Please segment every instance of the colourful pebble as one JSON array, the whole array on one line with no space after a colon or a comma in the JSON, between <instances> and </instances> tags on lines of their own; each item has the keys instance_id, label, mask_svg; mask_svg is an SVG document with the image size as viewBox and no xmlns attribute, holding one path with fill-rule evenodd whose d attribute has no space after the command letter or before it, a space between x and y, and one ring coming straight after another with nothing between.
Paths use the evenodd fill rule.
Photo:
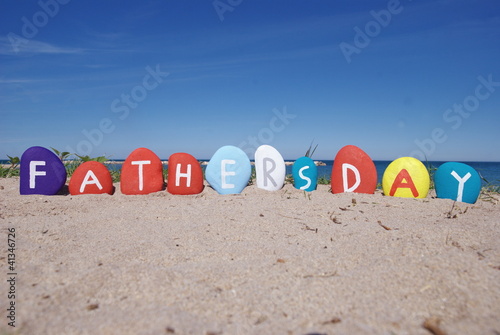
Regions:
<instances>
[{"instance_id":1,"label":"colourful pebble","mask_svg":"<svg viewBox=\"0 0 500 335\"><path fill-rule=\"evenodd\" d=\"M369 155L367 154L361 149L353 145L346 145L337 154L334 160L331 177L332 194L348 192L372 194L374 193L377 185L377 173L375 165Z\"/></svg>"},{"instance_id":2,"label":"colourful pebble","mask_svg":"<svg viewBox=\"0 0 500 335\"><path fill-rule=\"evenodd\" d=\"M132 195L147 194L163 190L164 181L163 178L163 169L162 162L156 154L147 148L138 148L129 155L125 161L122 167L120 182L120 189L123 194Z\"/></svg>"},{"instance_id":3,"label":"colourful pebble","mask_svg":"<svg viewBox=\"0 0 500 335\"><path fill-rule=\"evenodd\" d=\"M421 161L412 157L401 157L392 162L385 171L382 180L383 194L391 196L407 198L425 198L428 193L430 185L430 177L427 169Z\"/></svg>"},{"instance_id":4,"label":"colourful pebble","mask_svg":"<svg viewBox=\"0 0 500 335\"><path fill-rule=\"evenodd\" d=\"M280 190L284 185L286 173L286 168L284 160L281 154L273 147L269 145L262 145L257 148L255 155L256 183L258 188L264 189L270 191Z\"/></svg>"},{"instance_id":5,"label":"colourful pebble","mask_svg":"<svg viewBox=\"0 0 500 335\"><path fill-rule=\"evenodd\" d=\"M203 182L203 172L199 162L192 155L185 153L173 153L168 160L168 170L167 191L172 194L185 195L194 194L198 194L202 192L204 187Z\"/></svg>"},{"instance_id":6,"label":"colourful pebble","mask_svg":"<svg viewBox=\"0 0 500 335\"><path fill-rule=\"evenodd\" d=\"M441 165L434 174L434 181L436 192L438 198L449 199L472 204L476 202L481 191L481 178L476 170L467 164L455 162L448 162Z\"/></svg>"},{"instance_id":7,"label":"colourful pebble","mask_svg":"<svg viewBox=\"0 0 500 335\"><path fill-rule=\"evenodd\" d=\"M246 186L247 186L251 176L251 166L249 158L240 148L233 146L223 146L217 150L210 160L205 171L205 178L212 188L216 190L220 194L240 194Z\"/></svg>"},{"instance_id":8,"label":"colourful pebble","mask_svg":"<svg viewBox=\"0 0 500 335\"><path fill-rule=\"evenodd\" d=\"M106 193L111 195L114 191L113 183L111 175L109 171L105 165L99 162L93 161L88 161L81 164L72 174L69 184L69 191L71 195L90 194L102 194Z\"/></svg>"},{"instance_id":9,"label":"colourful pebble","mask_svg":"<svg viewBox=\"0 0 500 335\"><path fill-rule=\"evenodd\" d=\"M57 194L63 187L66 181L67 173L64 165L57 155L44 147L35 146L27 149L23 154L20 161L20 194L25 195L30 194L53 195Z\"/></svg>"}]
</instances>

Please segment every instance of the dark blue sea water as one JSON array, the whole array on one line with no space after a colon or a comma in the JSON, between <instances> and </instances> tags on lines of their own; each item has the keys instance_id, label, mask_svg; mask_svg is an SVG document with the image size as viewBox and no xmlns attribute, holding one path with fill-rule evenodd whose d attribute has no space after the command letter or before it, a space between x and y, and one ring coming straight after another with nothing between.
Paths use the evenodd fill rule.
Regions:
<instances>
[{"instance_id":1,"label":"dark blue sea water","mask_svg":"<svg viewBox=\"0 0 500 335\"><path fill-rule=\"evenodd\" d=\"M479 173L483 180L483 185L490 184L500 186L500 162L462 162L469 165L475 169ZM318 177L323 177L330 179L331 172L333 165L333 160L322 160L327 165L323 166L318 166ZM387 167L392 161L374 161L378 175L378 182L380 183L384 172ZM121 169L121 163L125 160L113 160L117 164L108 164L108 169L117 170ZM436 169L442 164L446 162L442 161L432 161L423 164L427 164ZM291 174L292 168L291 164L286 166L287 174ZM0 160L0 164L7 164L8 160ZM166 159L162 159L162 161L166 161ZM163 167L167 168L167 164ZM204 168L207 165L203 165Z\"/></svg>"},{"instance_id":2,"label":"dark blue sea water","mask_svg":"<svg viewBox=\"0 0 500 335\"><path fill-rule=\"evenodd\" d=\"M462 162L472 167L479 173L483 180L483 185L490 184L496 185L500 185L500 162ZM327 161L326 160L322 161L328 165L324 166L318 166L318 176L325 176L330 179L331 172L333 165L333 161L331 160ZM392 161L374 161L377 171L378 177L378 181L380 184L384 172L387 167ZM437 169L441 165L447 162L444 161L431 161L423 164L430 165L431 169ZM289 168L287 165L287 173L291 173L291 165Z\"/></svg>"}]
</instances>

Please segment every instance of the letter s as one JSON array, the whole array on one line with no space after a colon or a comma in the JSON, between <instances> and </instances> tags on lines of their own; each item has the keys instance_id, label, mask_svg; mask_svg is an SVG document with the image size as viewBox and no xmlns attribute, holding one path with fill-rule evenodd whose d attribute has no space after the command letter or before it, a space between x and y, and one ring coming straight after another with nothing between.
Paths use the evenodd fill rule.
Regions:
<instances>
[{"instance_id":1,"label":"letter s","mask_svg":"<svg viewBox=\"0 0 500 335\"><path fill-rule=\"evenodd\" d=\"M448 109L444 112L443 116L443 120L448 123L456 122L455 123L455 124L451 126L453 130L454 129L458 129L461 126L462 122L462 118L458 115L449 115L454 113L452 109Z\"/></svg>"},{"instance_id":2,"label":"letter s","mask_svg":"<svg viewBox=\"0 0 500 335\"><path fill-rule=\"evenodd\" d=\"M124 113L119 116L120 120L123 120L129 116L130 110L127 106L116 106L120 103L120 99L116 99L112 101L111 105L111 109L113 113Z\"/></svg>"}]
</instances>

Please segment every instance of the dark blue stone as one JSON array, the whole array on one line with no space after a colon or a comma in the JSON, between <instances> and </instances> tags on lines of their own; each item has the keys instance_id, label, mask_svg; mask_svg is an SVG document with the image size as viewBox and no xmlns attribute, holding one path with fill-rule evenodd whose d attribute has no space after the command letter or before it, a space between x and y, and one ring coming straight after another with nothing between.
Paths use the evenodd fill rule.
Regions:
<instances>
[{"instance_id":1,"label":"dark blue stone","mask_svg":"<svg viewBox=\"0 0 500 335\"><path fill-rule=\"evenodd\" d=\"M20 194L25 195L31 194L54 195L58 193L65 184L67 176L65 167L61 160L52 152L46 148L35 146L28 149L22 154L20 165Z\"/></svg>"}]
</instances>

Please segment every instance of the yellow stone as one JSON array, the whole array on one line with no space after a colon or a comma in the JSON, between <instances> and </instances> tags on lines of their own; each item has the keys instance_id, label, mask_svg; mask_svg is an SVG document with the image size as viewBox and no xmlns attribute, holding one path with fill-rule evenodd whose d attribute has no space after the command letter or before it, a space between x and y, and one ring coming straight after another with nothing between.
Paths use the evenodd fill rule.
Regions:
<instances>
[{"instance_id":1,"label":"yellow stone","mask_svg":"<svg viewBox=\"0 0 500 335\"><path fill-rule=\"evenodd\" d=\"M412 157L401 157L390 163L383 174L382 183L383 191L385 195L407 198L424 198L427 196L430 186L430 177L427 169L421 161Z\"/></svg>"}]
</instances>

